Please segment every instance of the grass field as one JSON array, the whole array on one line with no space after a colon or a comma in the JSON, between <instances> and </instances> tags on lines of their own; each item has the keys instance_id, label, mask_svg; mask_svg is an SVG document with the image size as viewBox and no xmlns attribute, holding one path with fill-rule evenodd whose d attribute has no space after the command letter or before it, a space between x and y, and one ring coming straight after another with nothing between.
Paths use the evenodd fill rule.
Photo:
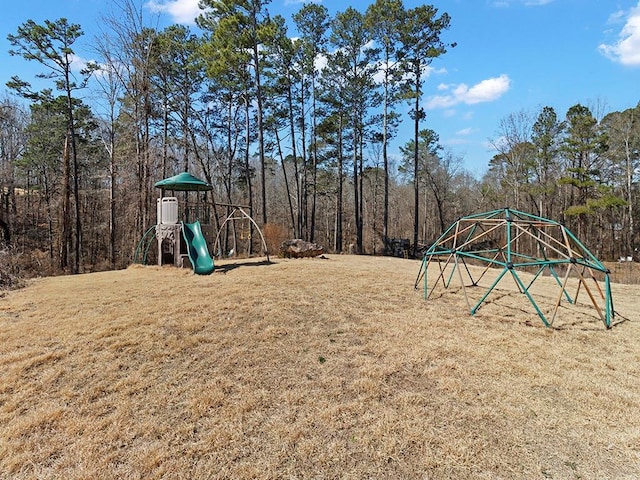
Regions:
<instances>
[{"instance_id":1,"label":"grass field","mask_svg":"<svg viewBox=\"0 0 640 480\"><path fill-rule=\"evenodd\" d=\"M381 257L331 256L327 259L221 262L212 276L196 276L186 269L135 266L121 271L33 280L23 289L4 293L0 301L0 479L9 479L589 479L640 479L640 285L612 285L617 318L608 331L592 310L578 306L561 307L553 328L545 328L525 298L505 283L472 318L461 293L455 289L439 293L427 302L413 286L420 262ZM556 300L548 278L541 278L537 299L548 309Z\"/></svg>"}]
</instances>

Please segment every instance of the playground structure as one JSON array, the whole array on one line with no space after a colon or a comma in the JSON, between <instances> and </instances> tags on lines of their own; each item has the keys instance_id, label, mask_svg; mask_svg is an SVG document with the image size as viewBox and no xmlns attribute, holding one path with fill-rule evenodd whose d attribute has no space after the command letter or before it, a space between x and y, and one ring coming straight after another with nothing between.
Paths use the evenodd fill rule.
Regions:
<instances>
[{"instance_id":1,"label":"playground structure","mask_svg":"<svg viewBox=\"0 0 640 480\"><path fill-rule=\"evenodd\" d=\"M425 252L415 284L415 289L423 281L424 298L428 300L439 285L447 290L456 276L470 312L473 316L505 277L512 277L519 292L527 298L547 328L552 325L563 300L570 304L577 304L582 289L587 297L586 305L591 305L607 328L611 328L611 322L615 315L610 285L609 271L562 223L508 208L463 217L454 222ZM543 275L551 277L558 288L555 303L550 311L544 312L535 299L534 283ZM427 273L431 264L437 264L435 280L430 284ZM482 295L473 297L472 287L481 287ZM577 279L577 285L574 295L569 294ZM479 285L484 279L484 286Z\"/></svg>"},{"instance_id":2,"label":"playground structure","mask_svg":"<svg viewBox=\"0 0 640 480\"><path fill-rule=\"evenodd\" d=\"M207 237L211 237L213 229L211 225L201 223L199 218L208 217L200 199L200 193L212 190L212 186L187 172L156 182L155 187L160 188L162 193L157 200L157 224L147 230L138 244L134 256L134 262L146 264L149 251L155 243L157 247L157 265L171 264L177 267L183 267L187 258L195 273L201 275L211 274L214 270L214 260L209 252ZM182 222L180 220L178 196L164 196L167 190L174 192L185 192L185 200ZM234 212L239 208L246 219L254 225L261 239L265 253L267 252L266 244L262 233L251 217L239 207L235 207ZM186 202L186 198L189 192L194 192L198 197L194 208L190 208ZM221 227L216 238L216 246L220 249L218 245ZM225 222L231 221L236 217L228 216Z\"/></svg>"},{"instance_id":3,"label":"playground structure","mask_svg":"<svg viewBox=\"0 0 640 480\"><path fill-rule=\"evenodd\" d=\"M269 255L268 250L264 236L260 228L250 215L246 211L247 207L239 205L234 205L221 203L217 203L217 205L228 208L229 213L219 227L214 244L214 251L217 256L221 257L225 255L222 251L222 241L221 237L225 227L229 224L233 225L237 221L243 221L249 224L249 229L242 229L239 236L241 240L246 240L248 245L247 252L251 254L252 234L254 229L259 235L264 252L266 256L267 262L269 262ZM233 246L231 252L237 251L238 243L238 237L235 227L231 229ZM232 256L233 254L226 253L226 256Z\"/></svg>"}]
</instances>

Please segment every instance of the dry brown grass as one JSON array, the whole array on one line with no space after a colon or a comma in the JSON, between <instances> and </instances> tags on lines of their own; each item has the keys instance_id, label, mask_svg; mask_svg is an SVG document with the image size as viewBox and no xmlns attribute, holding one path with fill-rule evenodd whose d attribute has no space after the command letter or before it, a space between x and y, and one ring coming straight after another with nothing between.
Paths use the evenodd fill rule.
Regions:
<instances>
[{"instance_id":1,"label":"dry brown grass","mask_svg":"<svg viewBox=\"0 0 640 480\"><path fill-rule=\"evenodd\" d=\"M468 316L463 296L451 290L426 303L412 286L420 264L416 260L332 255L329 260L277 260L269 266L255 261L222 262L214 274L205 278L170 267L132 267L125 271L41 279L0 299L0 478L7 479L212 479L216 478L323 479L337 478L470 479L634 479L640 477L640 287L613 285L617 311L626 319L607 331L591 311L563 308L554 329L545 328L521 296L502 290L474 317Z\"/></svg>"}]
</instances>

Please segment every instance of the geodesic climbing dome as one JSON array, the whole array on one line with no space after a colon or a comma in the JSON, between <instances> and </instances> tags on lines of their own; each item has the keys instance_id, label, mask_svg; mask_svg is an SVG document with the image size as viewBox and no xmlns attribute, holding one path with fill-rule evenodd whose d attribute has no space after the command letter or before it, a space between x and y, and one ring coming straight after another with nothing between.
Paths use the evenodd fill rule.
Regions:
<instances>
[{"instance_id":1,"label":"geodesic climbing dome","mask_svg":"<svg viewBox=\"0 0 640 480\"><path fill-rule=\"evenodd\" d=\"M546 326L551 326L562 303L577 304L582 291L582 300L593 308L606 327L610 328L614 312L610 285L609 270L561 223L512 209L507 208L463 217L451 225L425 252L415 284L415 289L423 282L424 296L427 301L438 287L448 289L454 281L460 286L472 316L481 307L504 278L509 277L514 281L518 291L526 297ZM555 303L545 311L536 300L535 282L542 276L551 277L557 288ZM435 280L429 278L434 270L428 267L436 263Z\"/></svg>"}]
</instances>

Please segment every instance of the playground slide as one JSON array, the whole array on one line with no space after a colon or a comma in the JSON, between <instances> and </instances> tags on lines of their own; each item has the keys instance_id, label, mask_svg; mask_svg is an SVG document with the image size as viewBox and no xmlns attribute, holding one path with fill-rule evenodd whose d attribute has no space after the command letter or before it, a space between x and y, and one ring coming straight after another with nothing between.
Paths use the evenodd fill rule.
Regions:
<instances>
[{"instance_id":1,"label":"playground slide","mask_svg":"<svg viewBox=\"0 0 640 480\"><path fill-rule=\"evenodd\" d=\"M187 252L195 273L201 275L206 275L211 274L214 270L214 263L212 258L209 253L205 238L202 233L200 222L197 221L193 223L186 223L182 222L182 233L187 246Z\"/></svg>"}]
</instances>

